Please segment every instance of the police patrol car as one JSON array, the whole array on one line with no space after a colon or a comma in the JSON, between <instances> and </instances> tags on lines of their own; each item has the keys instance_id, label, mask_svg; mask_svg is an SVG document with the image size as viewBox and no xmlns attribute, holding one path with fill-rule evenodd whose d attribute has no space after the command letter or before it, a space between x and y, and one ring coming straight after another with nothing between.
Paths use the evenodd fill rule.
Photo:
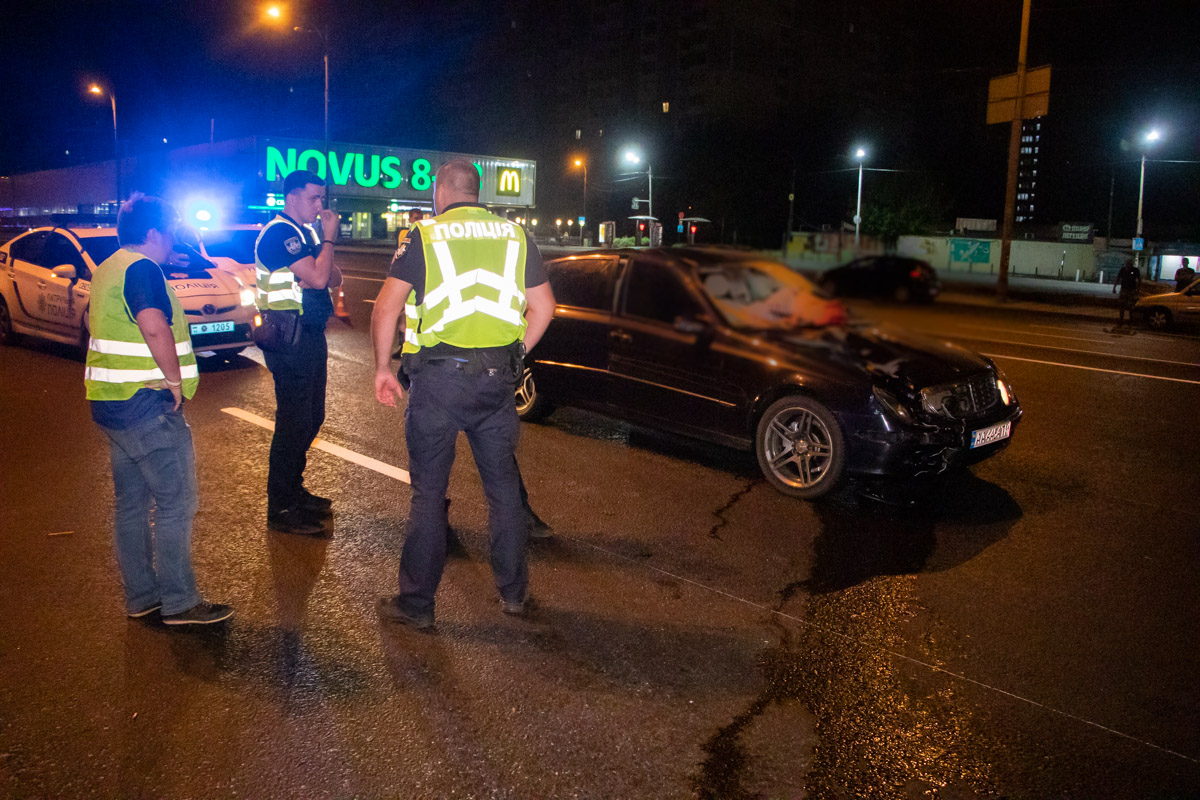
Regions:
<instances>
[{"instance_id":1,"label":"police patrol car","mask_svg":"<svg viewBox=\"0 0 1200 800\"><path fill-rule=\"evenodd\" d=\"M115 228L73 228L43 227L30 230L0 246L0 344L13 343L21 334L86 347L89 338L87 314L92 276L97 266L119 248ZM217 351L229 358L251 344L255 310L253 265L239 260L240 248L230 243L249 238L251 249L258 226L244 226L247 231L215 231L212 256L201 243L199 260L182 255L164 270L185 311L195 352Z\"/></svg>"}]
</instances>

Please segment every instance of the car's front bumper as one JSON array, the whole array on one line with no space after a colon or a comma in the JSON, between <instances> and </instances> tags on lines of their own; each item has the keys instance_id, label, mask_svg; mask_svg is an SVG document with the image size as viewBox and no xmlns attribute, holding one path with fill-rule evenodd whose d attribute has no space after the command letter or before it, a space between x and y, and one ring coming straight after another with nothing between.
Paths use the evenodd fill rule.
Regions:
<instances>
[{"instance_id":1,"label":"car's front bumper","mask_svg":"<svg viewBox=\"0 0 1200 800\"><path fill-rule=\"evenodd\" d=\"M1023 413L1017 402L978 419L952 426L932 428L895 424L878 415L852 415L840 419L848 444L848 471L853 475L904 478L933 477L955 467L965 467L982 461L1005 449L1011 441ZM994 443L971 449L971 433L1008 421L1012 426L1007 437Z\"/></svg>"}]
</instances>

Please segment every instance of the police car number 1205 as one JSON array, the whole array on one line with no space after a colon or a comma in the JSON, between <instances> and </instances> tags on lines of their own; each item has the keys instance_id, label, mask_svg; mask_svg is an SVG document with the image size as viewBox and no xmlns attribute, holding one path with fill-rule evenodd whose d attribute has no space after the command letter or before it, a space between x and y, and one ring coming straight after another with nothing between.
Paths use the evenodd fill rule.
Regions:
<instances>
[{"instance_id":1,"label":"police car number 1205","mask_svg":"<svg viewBox=\"0 0 1200 800\"><path fill-rule=\"evenodd\" d=\"M1007 421L990 427L973 431L971 435L970 449L974 449L980 447L1000 441L1009 437L1011 432L1011 421Z\"/></svg>"}]
</instances>

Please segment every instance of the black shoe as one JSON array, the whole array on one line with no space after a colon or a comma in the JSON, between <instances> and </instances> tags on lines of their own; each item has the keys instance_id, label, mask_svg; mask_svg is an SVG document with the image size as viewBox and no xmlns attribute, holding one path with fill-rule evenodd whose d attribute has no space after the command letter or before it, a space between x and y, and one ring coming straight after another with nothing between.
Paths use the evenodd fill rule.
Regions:
<instances>
[{"instance_id":1,"label":"black shoe","mask_svg":"<svg viewBox=\"0 0 1200 800\"><path fill-rule=\"evenodd\" d=\"M523 599L519 601L508 601L501 598L500 605L503 613L514 616L523 616L530 605L530 598L528 592Z\"/></svg>"},{"instance_id":2,"label":"black shoe","mask_svg":"<svg viewBox=\"0 0 1200 800\"><path fill-rule=\"evenodd\" d=\"M534 539L543 539L553 537L553 528L529 508L528 512L529 518L528 537Z\"/></svg>"},{"instance_id":3,"label":"black shoe","mask_svg":"<svg viewBox=\"0 0 1200 800\"><path fill-rule=\"evenodd\" d=\"M412 627L418 629L428 629L434 626L434 615L430 613L411 613L404 609L399 603L398 597L393 596L379 598L376 605L377 614L382 620Z\"/></svg>"},{"instance_id":4,"label":"black shoe","mask_svg":"<svg viewBox=\"0 0 1200 800\"><path fill-rule=\"evenodd\" d=\"M165 625L207 625L221 622L233 616L234 612L233 608L228 605L209 603L203 601L187 610L173 615L163 615L162 620Z\"/></svg>"},{"instance_id":5,"label":"black shoe","mask_svg":"<svg viewBox=\"0 0 1200 800\"><path fill-rule=\"evenodd\" d=\"M324 526L308 512L299 507L295 507L268 515L268 529L284 533L303 535L318 535L324 533Z\"/></svg>"},{"instance_id":6,"label":"black shoe","mask_svg":"<svg viewBox=\"0 0 1200 800\"><path fill-rule=\"evenodd\" d=\"M145 617L161 609L161 603L157 602L141 610L133 612L127 612L127 617L131 619L136 619Z\"/></svg>"},{"instance_id":7,"label":"black shoe","mask_svg":"<svg viewBox=\"0 0 1200 800\"><path fill-rule=\"evenodd\" d=\"M307 490L303 490L302 496L298 506L302 510L323 515L331 514L333 502L331 499L315 495Z\"/></svg>"}]
</instances>

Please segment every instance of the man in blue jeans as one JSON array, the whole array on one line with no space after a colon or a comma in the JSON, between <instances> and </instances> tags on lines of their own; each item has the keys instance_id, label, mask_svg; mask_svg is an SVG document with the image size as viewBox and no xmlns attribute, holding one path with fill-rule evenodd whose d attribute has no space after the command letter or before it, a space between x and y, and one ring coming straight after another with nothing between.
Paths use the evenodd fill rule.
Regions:
<instances>
[{"instance_id":1,"label":"man in blue jeans","mask_svg":"<svg viewBox=\"0 0 1200 800\"><path fill-rule=\"evenodd\" d=\"M183 309L161 270L173 249L179 217L174 208L158 198L135 194L119 210L117 226L120 249L98 267L92 279L85 384L93 418L109 438L115 495L115 549L124 585L126 614L138 619L159 611L166 625L202 625L220 622L232 616L232 607L205 602L198 591L191 563L191 532L198 499L191 431L182 413L183 400L192 398L198 385L198 370Z\"/></svg>"}]
</instances>

